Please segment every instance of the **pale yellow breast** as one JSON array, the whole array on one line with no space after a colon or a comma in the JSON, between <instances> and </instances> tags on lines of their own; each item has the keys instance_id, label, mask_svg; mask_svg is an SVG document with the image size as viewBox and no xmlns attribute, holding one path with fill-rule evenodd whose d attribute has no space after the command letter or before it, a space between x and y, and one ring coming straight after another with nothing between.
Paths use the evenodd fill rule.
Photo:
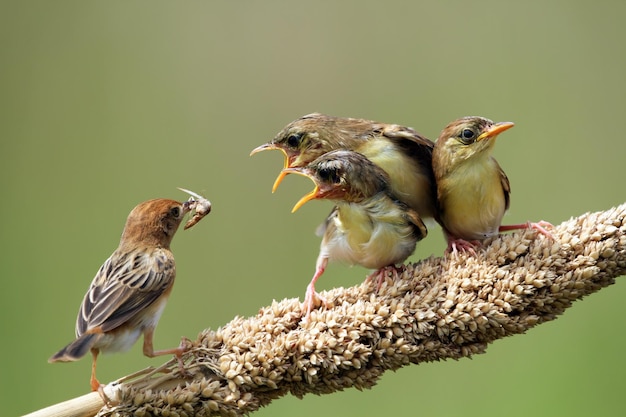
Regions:
<instances>
[{"instance_id":1,"label":"pale yellow breast","mask_svg":"<svg viewBox=\"0 0 626 417\"><path fill-rule=\"evenodd\" d=\"M358 264L367 268L376 269L404 261L415 249L416 239L413 235L413 229L403 217L399 208L388 198L383 201L375 201L372 205L350 204L340 204L338 214L334 220L336 228L334 236L327 240L326 244L330 259L351 264Z\"/></svg>"},{"instance_id":2,"label":"pale yellow breast","mask_svg":"<svg viewBox=\"0 0 626 417\"><path fill-rule=\"evenodd\" d=\"M498 229L505 211L505 197L501 182L498 168L494 160L488 157L482 161L462 164L446 177L440 180L438 185L439 201L442 208L442 220L446 228L454 236L468 240L480 240L498 234Z\"/></svg>"}]
</instances>

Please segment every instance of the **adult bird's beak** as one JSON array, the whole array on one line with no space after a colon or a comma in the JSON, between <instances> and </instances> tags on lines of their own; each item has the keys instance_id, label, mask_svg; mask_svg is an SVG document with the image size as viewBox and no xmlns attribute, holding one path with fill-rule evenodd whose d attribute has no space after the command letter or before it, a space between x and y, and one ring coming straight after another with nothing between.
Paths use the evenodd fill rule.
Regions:
<instances>
[{"instance_id":1,"label":"adult bird's beak","mask_svg":"<svg viewBox=\"0 0 626 417\"><path fill-rule=\"evenodd\" d=\"M307 202L318 197L320 191L319 186L312 175L301 168L284 168L279 176L281 180L287 175L291 173L297 174L308 178L312 180L315 184L315 188L310 192L305 195L296 203L292 209L292 213L296 212L297 210Z\"/></svg>"},{"instance_id":2,"label":"adult bird's beak","mask_svg":"<svg viewBox=\"0 0 626 417\"><path fill-rule=\"evenodd\" d=\"M514 126L514 122L500 122L495 124L485 131L479 135L476 141L481 141L488 138L495 138L499 134L506 130L510 129Z\"/></svg>"},{"instance_id":3,"label":"adult bird's beak","mask_svg":"<svg viewBox=\"0 0 626 417\"><path fill-rule=\"evenodd\" d=\"M196 193L192 191L185 189L186 188L176 187L180 190L192 196L191 197L191 198L183 203L183 213L185 214L192 210L192 204L194 204L199 200L205 200L204 197L203 197Z\"/></svg>"}]
</instances>

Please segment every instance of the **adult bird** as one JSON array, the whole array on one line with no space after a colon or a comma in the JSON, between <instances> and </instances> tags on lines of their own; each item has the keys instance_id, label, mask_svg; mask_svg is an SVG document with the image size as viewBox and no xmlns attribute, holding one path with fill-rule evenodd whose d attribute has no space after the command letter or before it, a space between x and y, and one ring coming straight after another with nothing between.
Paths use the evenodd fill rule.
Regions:
<instances>
[{"instance_id":1,"label":"adult bird","mask_svg":"<svg viewBox=\"0 0 626 417\"><path fill-rule=\"evenodd\" d=\"M179 358L188 349L185 337L179 347L154 351L153 334L173 287L176 274L174 257L170 249L170 244L186 213L195 209L200 203L202 211L199 215L204 216L210 211L210 203L206 200L199 201L191 200L183 203L167 199L154 199L139 204L129 213L118 247L97 272L80 306L75 328L76 339L51 357L48 362L64 362L78 360L90 351L93 359L90 383L92 390L102 392L100 383L96 377L96 365L99 352L121 352L129 349L143 333L143 354L149 357L172 354Z\"/></svg>"}]
</instances>

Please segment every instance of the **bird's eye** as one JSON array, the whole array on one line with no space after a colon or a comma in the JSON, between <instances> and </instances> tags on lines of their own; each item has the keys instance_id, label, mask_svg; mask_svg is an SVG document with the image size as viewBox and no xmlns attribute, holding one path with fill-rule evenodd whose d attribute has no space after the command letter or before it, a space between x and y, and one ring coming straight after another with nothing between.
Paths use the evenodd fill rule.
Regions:
<instances>
[{"instance_id":1,"label":"bird's eye","mask_svg":"<svg viewBox=\"0 0 626 417\"><path fill-rule=\"evenodd\" d=\"M178 218L180 216L181 212L181 211L180 207L176 206L171 209L170 212L173 217Z\"/></svg>"},{"instance_id":2,"label":"bird's eye","mask_svg":"<svg viewBox=\"0 0 626 417\"><path fill-rule=\"evenodd\" d=\"M300 133L296 134L292 134L288 136L287 141L286 141L288 146L292 148L297 148L300 144L302 139L302 135L303 134Z\"/></svg>"},{"instance_id":3,"label":"bird's eye","mask_svg":"<svg viewBox=\"0 0 626 417\"><path fill-rule=\"evenodd\" d=\"M461 134L461 138L462 142L467 144L473 142L475 138L475 133L473 130L469 129L464 129Z\"/></svg>"},{"instance_id":4,"label":"bird's eye","mask_svg":"<svg viewBox=\"0 0 626 417\"><path fill-rule=\"evenodd\" d=\"M336 184L340 182L341 180L337 169L333 168L321 168L318 173L321 180L327 183L331 183Z\"/></svg>"}]
</instances>

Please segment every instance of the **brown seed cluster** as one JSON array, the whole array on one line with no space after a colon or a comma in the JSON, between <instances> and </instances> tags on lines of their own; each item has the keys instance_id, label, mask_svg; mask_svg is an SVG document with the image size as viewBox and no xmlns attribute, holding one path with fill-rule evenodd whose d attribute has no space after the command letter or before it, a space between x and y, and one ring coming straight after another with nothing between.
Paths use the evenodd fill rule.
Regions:
<instances>
[{"instance_id":1,"label":"brown seed cluster","mask_svg":"<svg viewBox=\"0 0 626 417\"><path fill-rule=\"evenodd\" d=\"M500 338L521 333L538 324L554 319L575 301L614 282L615 278L626 271L626 204L607 211L585 215L563 223L552 230L555 242L529 231L501 236L490 241L474 256L448 256L444 258L430 258L408 266L398 279L388 277L379 292L371 282L345 289L337 288L323 294L333 307L313 311L308 324L304 324L299 300L290 298L261 309L255 317L237 318L216 331L204 330L186 357L187 375L180 375L176 362L171 361L158 370L120 385L119 404L103 408L99 415L132 416L235 416L247 414L288 393L298 396L329 393L351 387L359 389L372 387L383 372L413 363L465 357L484 352L489 343Z\"/></svg>"}]
</instances>

